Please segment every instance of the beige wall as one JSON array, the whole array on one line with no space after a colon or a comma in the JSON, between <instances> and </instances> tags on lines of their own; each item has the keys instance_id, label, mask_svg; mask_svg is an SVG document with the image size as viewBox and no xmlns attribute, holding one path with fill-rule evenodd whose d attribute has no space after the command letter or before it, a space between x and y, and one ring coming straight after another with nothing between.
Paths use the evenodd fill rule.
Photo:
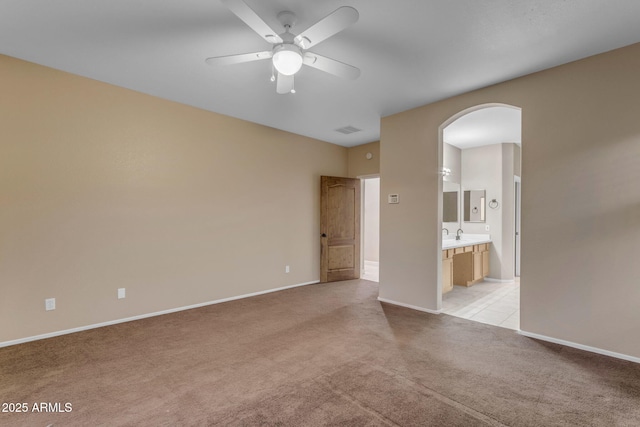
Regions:
<instances>
[{"instance_id":1,"label":"beige wall","mask_svg":"<svg viewBox=\"0 0 640 427\"><path fill-rule=\"evenodd\" d=\"M348 176L354 178L360 176L380 174L380 141L370 143L348 148ZM365 158L367 153L371 153L373 156L370 160Z\"/></svg>"},{"instance_id":2,"label":"beige wall","mask_svg":"<svg viewBox=\"0 0 640 427\"><path fill-rule=\"evenodd\" d=\"M348 149L148 96L0 55L0 205L0 343L31 336L311 281L319 280L319 175L346 176ZM57 310L44 311L44 299L56 297ZM127 288L126 300L116 299L116 288ZM291 265L291 273L285 274L286 265Z\"/></svg>"},{"instance_id":3,"label":"beige wall","mask_svg":"<svg viewBox=\"0 0 640 427\"><path fill-rule=\"evenodd\" d=\"M640 122L637 117L640 100L640 43L631 46L387 117L381 122L381 194L398 192L402 203L398 205L381 204L380 297L432 310L439 310L438 271L440 262L439 243L440 236L438 195L442 188L438 173L442 157L439 147L439 127L453 116L466 109L486 103L503 103L522 108L523 127L522 160L522 253L521 276L521 330L640 358L640 340L633 339L640 328L638 312L640 264L635 261L640 250Z\"/></svg>"}]
</instances>

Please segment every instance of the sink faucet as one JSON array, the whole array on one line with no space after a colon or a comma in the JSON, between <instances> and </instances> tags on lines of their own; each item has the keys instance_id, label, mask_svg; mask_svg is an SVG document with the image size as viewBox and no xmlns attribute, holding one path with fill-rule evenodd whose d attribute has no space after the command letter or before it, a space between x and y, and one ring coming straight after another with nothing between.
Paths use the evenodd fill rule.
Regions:
<instances>
[{"instance_id":1,"label":"sink faucet","mask_svg":"<svg viewBox=\"0 0 640 427\"><path fill-rule=\"evenodd\" d=\"M458 229L456 235L456 240L460 240L461 236L459 235L464 232L463 231L462 229Z\"/></svg>"},{"instance_id":2,"label":"sink faucet","mask_svg":"<svg viewBox=\"0 0 640 427\"><path fill-rule=\"evenodd\" d=\"M445 231L448 236L449 232L447 228L444 228L442 229L444 233Z\"/></svg>"}]
</instances>

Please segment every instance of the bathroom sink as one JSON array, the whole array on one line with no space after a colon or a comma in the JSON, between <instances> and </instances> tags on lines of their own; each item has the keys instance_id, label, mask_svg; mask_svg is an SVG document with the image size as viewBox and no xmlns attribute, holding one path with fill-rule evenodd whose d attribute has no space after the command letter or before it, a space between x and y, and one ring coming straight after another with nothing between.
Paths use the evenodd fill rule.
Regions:
<instances>
[{"instance_id":1,"label":"bathroom sink","mask_svg":"<svg viewBox=\"0 0 640 427\"><path fill-rule=\"evenodd\" d=\"M491 242L490 235L473 235L461 236L461 240L456 240L454 236L448 237L443 237L442 244L442 249L449 249L466 246L470 246L483 243Z\"/></svg>"}]
</instances>

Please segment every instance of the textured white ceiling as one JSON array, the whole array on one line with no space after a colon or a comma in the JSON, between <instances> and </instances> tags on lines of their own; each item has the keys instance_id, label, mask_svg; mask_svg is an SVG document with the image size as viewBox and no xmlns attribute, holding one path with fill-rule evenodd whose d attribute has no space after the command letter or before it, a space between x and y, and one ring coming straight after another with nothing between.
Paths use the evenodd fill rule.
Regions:
<instances>
[{"instance_id":1,"label":"textured white ceiling","mask_svg":"<svg viewBox=\"0 0 640 427\"><path fill-rule=\"evenodd\" d=\"M264 50L271 47L217 0L3 0L0 4L0 53L190 105L345 146L352 146L379 139L379 118L478 88L640 41L640 1L636 0L325 0L245 0L271 27L278 28L277 13L289 9L299 16L293 32L297 34L342 5L354 6L360 13L360 21L311 50L361 68L361 78L349 82L307 67L296 76L296 95L276 95L268 61L240 64L223 68L208 67L203 60L207 57ZM363 130L349 135L339 134L335 129L349 125Z\"/></svg>"}]
</instances>

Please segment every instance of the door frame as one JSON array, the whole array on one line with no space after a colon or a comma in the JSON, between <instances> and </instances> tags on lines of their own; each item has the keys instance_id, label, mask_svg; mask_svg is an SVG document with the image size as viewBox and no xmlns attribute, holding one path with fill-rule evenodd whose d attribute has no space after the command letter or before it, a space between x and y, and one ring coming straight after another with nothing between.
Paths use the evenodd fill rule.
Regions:
<instances>
[{"instance_id":1,"label":"door frame","mask_svg":"<svg viewBox=\"0 0 640 427\"><path fill-rule=\"evenodd\" d=\"M320 283L325 283L337 281L356 279L360 278L361 268L358 264L361 258L360 254L362 237L361 229L362 207L362 180L358 178L329 176L321 175L320 180L321 187L320 216L321 249L320 254ZM331 194L331 189L341 187L354 191L352 197L342 200L339 194L335 195L339 199L332 199ZM336 230L335 225L345 224L344 214L348 215L347 224L352 221L351 230L339 226ZM343 214L341 218L337 218L338 222L334 222L336 219L335 214ZM350 209L344 210L344 203L348 203ZM351 248L351 251L344 252L344 248ZM340 265L332 264L332 259ZM336 200L339 205L334 205ZM343 233L347 231L347 236Z\"/></svg>"},{"instance_id":2,"label":"door frame","mask_svg":"<svg viewBox=\"0 0 640 427\"><path fill-rule=\"evenodd\" d=\"M443 167L444 139L444 130L451 124L460 118L472 112L494 107L504 107L516 109L521 112L521 123L522 125L523 108L517 105L495 102L490 102L474 105L463 109L451 116L439 125L438 130L437 161L438 168L435 174L438 184L438 190L437 207L438 213L437 217L438 221L437 224L438 230L436 242L437 250L437 257L435 273L436 283L436 311L439 312L442 308L442 233L443 185Z\"/></svg>"},{"instance_id":3,"label":"door frame","mask_svg":"<svg viewBox=\"0 0 640 427\"><path fill-rule=\"evenodd\" d=\"M380 178L380 174L378 173L376 174L372 174L360 175L355 178L360 179L361 185L361 211L360 209L361 216L360 221L361 225L360 252L361 278L364 273L364 255L365 243L364 238L366 233L365 218L365 180L369 179Z\"/></svg>"},{"instance_id":4,"label":"door frame","mask_svg":"<svg viewBox=\"0 0 640 427\"><path fill-rule=\"evenodd\" d=\"M522 195L521 180L521 176L514 175L514 210L515 214L514 223L514 277L520 277L520 270L521 254L520 250L521 244L521 201Z\"/></svg>"}]
</instances>

